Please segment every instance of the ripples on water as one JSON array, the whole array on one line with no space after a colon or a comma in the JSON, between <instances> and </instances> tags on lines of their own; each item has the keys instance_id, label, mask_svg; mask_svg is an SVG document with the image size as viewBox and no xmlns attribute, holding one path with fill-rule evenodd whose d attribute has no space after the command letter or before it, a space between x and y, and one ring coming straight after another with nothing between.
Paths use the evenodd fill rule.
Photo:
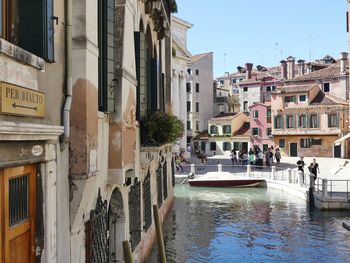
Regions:
<instances>
[{"instance_id":1,"label":"ripples on water","mask_svg":"<svg viewBox=\"0 0 350 263\"><path fill-rule=\"evenodd\" d=\"M174 205L166 219L164 229L164 236L168 262L208 263L257 262L350 262L350 232L342 228L342 222L350 219L350 212L330 212L310 211L306 206L305 201L276 190L268 190L259 188L239 189L191 188L187 185L177 185L175 191L175 197ZM153 263L158 262L157 256L158 252L156 245L146 263Z\"/></svg>"}]
</instances>

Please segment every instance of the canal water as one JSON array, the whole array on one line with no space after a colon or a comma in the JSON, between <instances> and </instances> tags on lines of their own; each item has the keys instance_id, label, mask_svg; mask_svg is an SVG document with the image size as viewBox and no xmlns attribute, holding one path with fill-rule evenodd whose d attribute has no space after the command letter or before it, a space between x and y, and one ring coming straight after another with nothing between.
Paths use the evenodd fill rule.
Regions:
<instances>
[{"instance_id":1,"label":"canal water","mask_svg":"<svg viewBox=\"0 0 350 263\"><path fill-rule=\"evenodd\" d=\"M205 263L256 262L350 262L350 232L342 228L342 222L350 219L350 212L321 212L317 210L310 210L304 201L281 191L261 188L239 189L196 188L185 185L176 185L174 204L165 221L165 225L163 229L168 263L179 263L186 262L190 263L201 262ZM147 263L153 263L158 262L158 249L156 244Z\"/></svg>"}]
</instances>

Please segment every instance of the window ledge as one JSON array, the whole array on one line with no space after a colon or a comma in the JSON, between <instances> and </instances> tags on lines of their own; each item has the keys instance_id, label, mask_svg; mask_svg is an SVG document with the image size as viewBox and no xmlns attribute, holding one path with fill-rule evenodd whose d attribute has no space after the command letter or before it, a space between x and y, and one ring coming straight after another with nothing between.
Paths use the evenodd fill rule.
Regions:
<instances>
[{"instance_id":1,"label":"window ledge","mask_svg":"<svg viewBox=\"0 0 350 263\"><path fill-rule=\"evenodd\" d=\"M45 60L41 58L17 46L1 38L0 39L0 54L4 54L19 61L25 64L27 64L40 70L44 70L45 66Z\"/></svg>"}]
</instances>

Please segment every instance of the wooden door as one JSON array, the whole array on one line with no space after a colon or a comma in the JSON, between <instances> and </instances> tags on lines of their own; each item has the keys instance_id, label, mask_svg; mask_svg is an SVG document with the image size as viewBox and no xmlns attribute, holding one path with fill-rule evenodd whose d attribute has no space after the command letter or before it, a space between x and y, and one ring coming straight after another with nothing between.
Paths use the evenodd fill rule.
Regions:
<instances>
[{"instance_id":1,"label":"wooden door","mask_svg":"<svg viewBox=\"0 0 350 263\"><path fill-rule=\"evenodd\" d=\"M290 143L290 157L296 157L298 156L297 147L297 143Z\"/></svg>"},{"instance_id":2,"label":"wooden door","mask_svg":"<svg viewBox=\"0 0 350 263\"><path fill-rule=\"evenodd\" d=\"M29 165L13 168L3 169L0 173L1 178L0 179L2 187L0 188L1 202L1 214L3 214L0 231L3 244L0 244L2 249L2 258L4 263L15 263L19 262L28 263L26 262L35 263L35 239L36 191L36 170L34 165Z\"/></svg>"}]
</instances>

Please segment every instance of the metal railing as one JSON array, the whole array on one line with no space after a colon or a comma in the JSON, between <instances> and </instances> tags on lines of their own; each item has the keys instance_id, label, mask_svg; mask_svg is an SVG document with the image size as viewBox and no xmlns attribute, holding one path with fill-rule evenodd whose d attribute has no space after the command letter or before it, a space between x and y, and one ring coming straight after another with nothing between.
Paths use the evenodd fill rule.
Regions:
<instances>
[{"instance_id":1,"label":"metal railing","mask_svg":"<svg viewBox=\"0 0 350 263\"><path fill-rule=\"evenodd\" d=\"M235 176L247 177L256 178L263 178L267 180L282 181L286 181L290 183L296 184L299 182L298 177L298 171L287 168L282 168L274 166L268 166L246 165L223 165L219 164L215 165L203 164L187 164L182 166L182 171L180 168L177 173L179 174L187 175L191 173L191 172L196 175L203 175L209 172L218 172L216 171L228 172ZM307 186L307 183L302 185Z\"/></svg>"},{"instance_id":2,"label":"metal railing","mask_svg":"<svg viewBox=\"0 0 350 263\"><path fill-rule=\"evenodd\" d=\"M344 198L349 199L350 194L349 192L350 180L330 180L323 178L318 178L316 179L315 188L315 193L320 195L324 198Z\"/></svg>"}]
</instances>

